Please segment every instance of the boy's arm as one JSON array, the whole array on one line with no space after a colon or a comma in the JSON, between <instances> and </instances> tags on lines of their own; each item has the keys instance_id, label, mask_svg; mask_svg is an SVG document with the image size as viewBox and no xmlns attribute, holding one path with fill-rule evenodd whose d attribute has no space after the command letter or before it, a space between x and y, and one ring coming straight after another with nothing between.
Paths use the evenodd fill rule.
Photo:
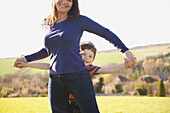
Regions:
<instances>
[{"instance_id":1,"label":"boy's arm","mask_svg":"<svg viewBox=\"0 0 170 113\"><path fill-rule=\"evenodd\" d=\"M102 74L115 73L127 68L125 65L125 63L121 63L123 64L118 64L107 67L101 67L96 73Z\"/></svg>"},{"instance_id":2,"label":"boy's arm","mask_svg":"<svg viewBox=\"0 0 170 113\"><path fill-rule=\"evenodd\" d=\"M22 63L18 64L18 67L21 68L26 68L27 67L40 69L49 70L50 64L48 63Z\"/></svg>"}]
</instances>

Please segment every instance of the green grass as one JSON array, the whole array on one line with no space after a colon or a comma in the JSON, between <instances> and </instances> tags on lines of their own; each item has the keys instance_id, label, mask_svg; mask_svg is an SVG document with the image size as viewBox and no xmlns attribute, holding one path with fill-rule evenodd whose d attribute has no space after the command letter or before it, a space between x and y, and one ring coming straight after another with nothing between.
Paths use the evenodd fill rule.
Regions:
<instances>
[{"instance_id":1,"label":"green grass","mask_svg":"<svg viewBox=\"0 0 170 113\"><path fill-rule=\"evenodd\" d=\"M97 96L97 102L101 113L170 113L170 98L168 97L141 97L115 96ZM0 113L50 113L48 101L48 98L46 97L30 97L28 98L0 98Z\"/></svg>"},{"instance_id":2,"label":"green grass","mask_svg":"<svg viewBox=\"0 0 170 113\"><path fill-rule=\"evenodd\" d=\"M170 52L170 44L166 45L163 45L151 46L138 49L134 50L132 50L133 54L136 56L138 61L143 59L147 56L151 56L161 54L166 54ZM95 60L93 63L95 65L101 66L109 64L117 63L121 63L125 61L124 60L122 54L119 52L100 52L102 53L97 53ZM10 58L6 59L0 59L0 76L4 76L5 74L14 73L19 70L19 69L12 67L13 61L14 63L15 58ZM43 70L33 69L28 68L23 71L23 72L28 73L34 73L42 71ZM49 62L49 58L46 58L46 59L38 61L39 62Z\"/></svg>"},{"instance_id":3,"label":"green grass","mask_svg":"<svg viewBox=\"0 0 170 113\"><path fill-rule=\"evenodd\" d=\"M123 57L121 53L119 52L104 52L102 53L97 53L96 57L93 63L94 65L103 66L104 65L116 63L117 64L123 62Z\"/></svg>"},{"instance_id":4,"label":"green grass","mask_svg":"<svg viewBox=\"0 0 170 113\"><path fill-rule=\"evenodd\" d=\"M7 74L16 72L18 69L12 67L13 63L15 58L9 58L7 59L0 59L0 76L4 76L4 74Z\"/></svg>"},{"instance_id":5,"label":"green grass","mask_svg":"<svg viewBox=\"0 0 170 113\"><path fill-rule=\"evenodd\" d=\"M1 98L0 101L0 113L49 113L48 97L47 99L47 97L45 98Z\"/></svg>"},{"instance_id":6,"label":"green grass","mask_svg":"<svg viewBox=\"0 0 170 113\"><path fill-rule=\"evenodd\" d=\"M24 71L24 73L34 73L39 72L44 70L34 69L29 68L23 69L22 70L17 68L13 67L13 63L16 58L8 58L6 59L0 59L0 76L3 76L7 74L12 74L18 71ZM49 58L45 58L47 59L40 60L39 62L49 62Z\"/></svg>"},{"instance_id":7,"label":"green grass","mask_svg":"<svg viewBox=\"0 0 170 113\"><path fill-rule=\"evenodd\" d=\"M170 98L166 97L167 98L155 97L98 97L97 99L101 113L170 113Z\"/></svg>"},{"instance_id":8,"label":"green grass","mask_svg":"<svg viewBox=\"0 0 170 113\"><path fill-rule=\"evenodd\" d=\"M152 56L162 54L166 54L170 52L170 43L169 45L165 45L153 46L140 49L132 50L132 52L137 58L138 61L141 60L145 59L147 56ZM95 65L102 66L104 65L116 63L116 64L124 62L124 60L122 54L119 52L100 52L102 53L97 53L95 60L93 64Z\"/></svg>"}]
</instances>

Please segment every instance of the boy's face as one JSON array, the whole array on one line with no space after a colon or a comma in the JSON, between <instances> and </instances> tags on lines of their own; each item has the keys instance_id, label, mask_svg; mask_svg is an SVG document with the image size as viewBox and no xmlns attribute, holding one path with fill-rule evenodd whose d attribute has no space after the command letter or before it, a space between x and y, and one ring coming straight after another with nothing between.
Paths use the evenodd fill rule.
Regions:
<instances>
[{"instance_id":1,"label":"boy's face","mask_svg":"<svg viewBox=\"0 0 170 113\"><path fill-rule=\"evenodd\" d=\"M90 51L92 50L85 49L81 51L80 54L82 58L82 59L84 62L86 66L91 64L94 60L94 52Z\"/></svg>"}]
</instances>

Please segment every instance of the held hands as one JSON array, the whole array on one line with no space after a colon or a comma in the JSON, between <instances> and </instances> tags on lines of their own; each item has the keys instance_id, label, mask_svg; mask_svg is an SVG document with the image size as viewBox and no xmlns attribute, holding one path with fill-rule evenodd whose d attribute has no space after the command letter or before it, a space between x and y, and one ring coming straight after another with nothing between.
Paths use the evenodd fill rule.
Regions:
<instances>
[{"instance_id":1,"label":"held hands","mask_svg":"<svg viewBox=\"0 0 170 113\"><path fill-rule=\"evenodd\" d=\"M21 69L25 67L24 65L28 63L27 62L24 57L19 57L21 58L16 58L14 62L13 67L21 68Z\"/></svg>"},{"instance_id":2,"label":"held hands","mask_svg":"<svg viewBox=\"0 0 170 113\"><path fill-rule=\"evenodd\" d=\"M129 49L127 52L126 50L123 54L124 60L125 60L125 64L127 68L132 68L136 67L137 63L136 62L136 57L134 57L134 56Z\"/></svg>"}]
</instances>

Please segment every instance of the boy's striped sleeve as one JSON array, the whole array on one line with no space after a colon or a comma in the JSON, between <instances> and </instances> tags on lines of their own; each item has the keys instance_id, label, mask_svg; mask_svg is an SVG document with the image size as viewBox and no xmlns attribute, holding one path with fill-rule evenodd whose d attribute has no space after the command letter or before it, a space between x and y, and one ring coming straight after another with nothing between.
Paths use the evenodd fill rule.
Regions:
<instances>
[{"instance_id":1,"label":"boy's striped sleeve","mask_svg":"<svg viewBox=\"0 0 170 113\"><path fill-rule=\"evenodd\" d=\"M102 67L95 66L91 64L91 65L86 66L86 67L88 71L90 76L93 76L98 74L97 71Z\"/></svg>"}]
</instances>

